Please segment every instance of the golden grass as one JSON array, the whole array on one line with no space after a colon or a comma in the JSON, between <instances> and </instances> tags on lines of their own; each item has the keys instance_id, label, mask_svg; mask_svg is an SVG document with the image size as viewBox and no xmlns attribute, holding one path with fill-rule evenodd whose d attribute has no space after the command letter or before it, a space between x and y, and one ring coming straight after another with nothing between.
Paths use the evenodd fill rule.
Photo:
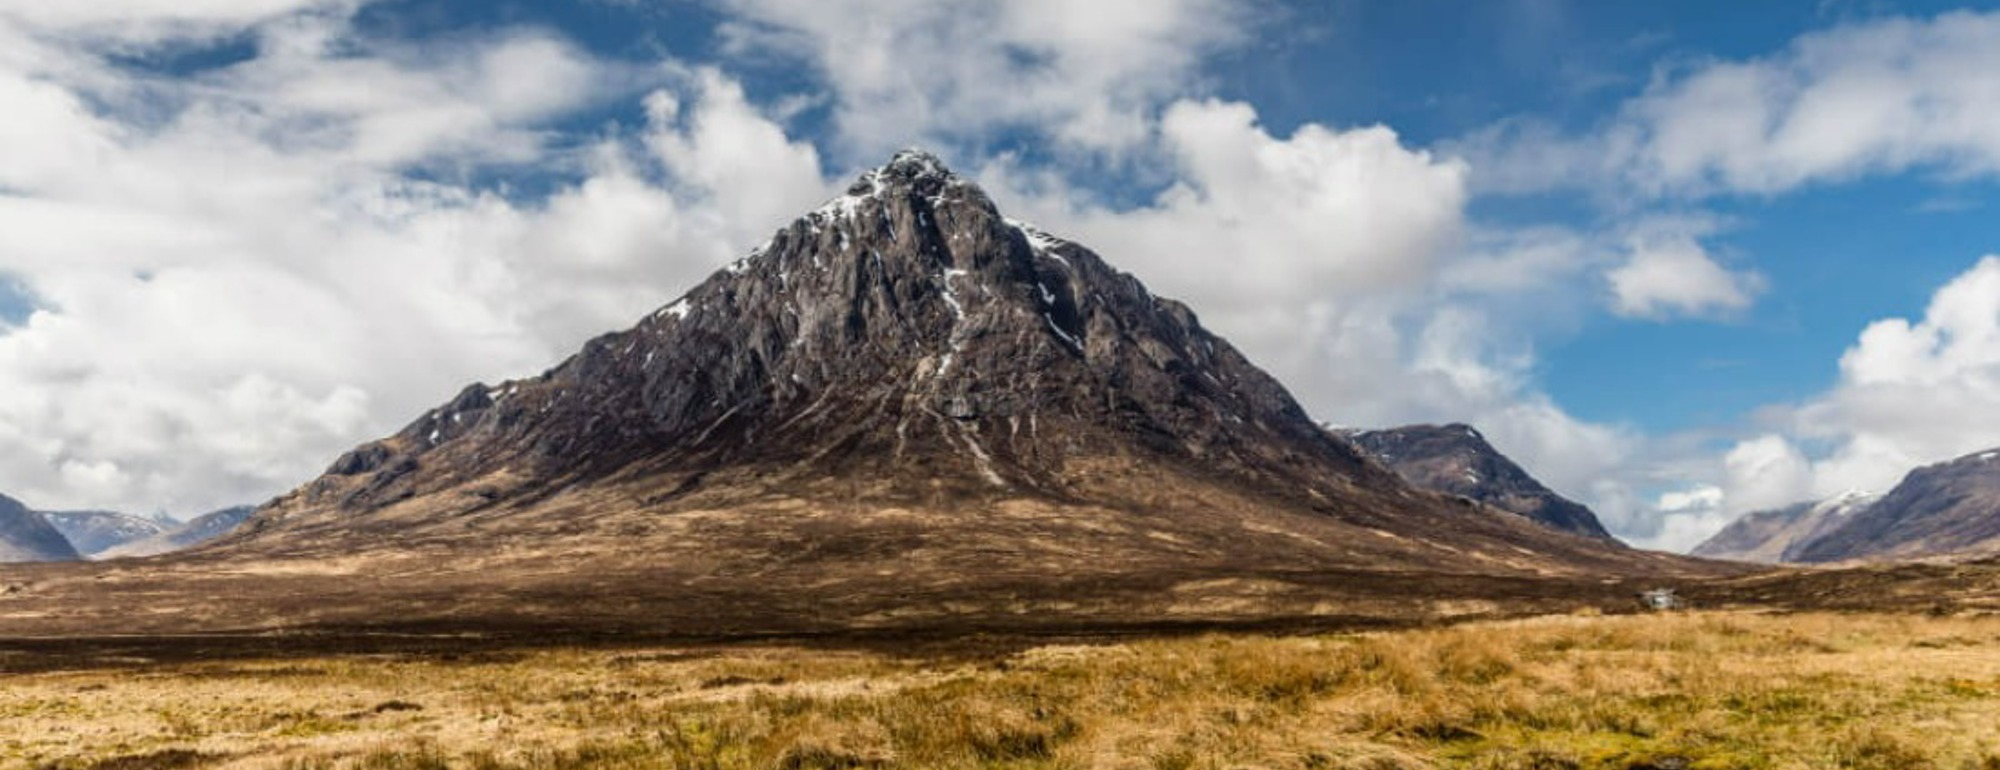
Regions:
<instances>
[{"instance_id":1,"label":"golden grass","mask_svg":"<svg viewBox=\"0 0 2000 770\"><path fill-rule=\"evenodd\" d=\"M0 681L0 767L74 770L173 770L209 766L291 770L488 770L820 768L1128 768L1151 770L1480 768L1488 770L1798 768L2000 770L2000 619L1887 616L1698 614L1636 617L1556 617L1378 634L1287 637L1220 635L1097 646L1049 646L1007 656L926 660L853 652L761 648L542 651L458 661L392 656L222 663L10 676Z\"/></svg>"}]
</instances>

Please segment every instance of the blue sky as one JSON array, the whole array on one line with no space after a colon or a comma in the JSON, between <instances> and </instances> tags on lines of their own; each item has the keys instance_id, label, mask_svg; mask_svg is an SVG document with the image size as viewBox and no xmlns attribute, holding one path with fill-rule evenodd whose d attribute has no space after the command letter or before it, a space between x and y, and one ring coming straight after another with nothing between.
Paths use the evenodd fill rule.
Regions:
<instances>
[{"instance_id":1,"label":"blue sky","mask_svg":"<svg viewBox=\"0 0 2000 770\"><path fill-rule=\"evenodd\" d=\"M594 333L629 325L898 147L923 144L980 180L1011 213L1090 244L1164 293L1180 297L1287 383L1319 418L1345 426L1465 420L1634 543L1684 549L1741 512L1857 488L1885 488L1913 466L2000 444L2000 422L1967 419L2000 406L2000 259L1989 208L2000 157L2000 17L1987 6L1928 2L1594 3L1566 0L978 2L751 0L209 0L0 3L0 160L0 363L0 489L37 504L190 513L274 494L308 478L343 448L390 430L469 382L536 373Z\"/></svg>"}]
</instances>

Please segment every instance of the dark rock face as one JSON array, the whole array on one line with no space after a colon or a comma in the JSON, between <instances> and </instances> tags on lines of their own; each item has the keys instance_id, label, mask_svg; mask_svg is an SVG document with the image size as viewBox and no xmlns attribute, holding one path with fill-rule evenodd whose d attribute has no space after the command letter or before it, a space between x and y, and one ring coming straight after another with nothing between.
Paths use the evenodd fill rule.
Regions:
<instances>
[{"instance_id":1,"label":"dark rock face","mask_svg":"<svg viewBox=\"0 0 2000 770\"><path fill-rule=\"evenodd\" d=\"M1745 514L1691 551L1692 556L1764 563L1788 563L1800 561L1799 554L1808 546L1847 523L1855 514L1865 510L1880 498L1879 494L1855 492L1824 500L1804 502L1776 509Z\"/></svg>"},{"instance_id":2,"label":"dark rock face","mask_svg":"<svg viewBox=\"0 0 2000 770\"><path fill-rule=\"evenodd\" d=\"M1476 429L1464 424L1416 425L1384 430L1346 431L1344 436L1416 486L1468 499L1508 511L1561 531L1616 542L1588 508L1553 492L1488 443Z\"/></svg>"},{"instance_id":3,"label":"dark rock face","mask_svg":"<svg viewBox=\"0 0 2000 770\"><path fill-rule=\"evenodd\" d=\"M84 556L92 556L121 545L161 534L168 530L168 526L158 521L128 514L104 511L43 512L46 519Z\"/></svg>"},{"instance_id":4,"label":"dark rock face","mask_svg":"<svg viewBox=\"0 0 2000 770\"><path fill-rule=\"evenodd\" d=\"M70 561L80 558L76 549L43 515L8 497L0 496L0 562Z\"/></svg>"},{"instance_id":5,"label":"dark rock face","mask_svg":"<svg viewBox=\"0 0 2000 770\"><path fill-rule=\"evenodd\" d=\"M1856 559L1912 558L1967 553L1984 553L2000 550L2000 448L1915 470L1877 502L1852 516L1838 527L1796 551L1800 562L1829 562Z\"/></svg>"},{"instance_id":6,"label":"dark rock face","mask_svg":"<svg viewBox=\"0 0 2000 770\"><path fill-rule=\"evenodd\" d=\"M149 536L128 541L95 553L98 558L115 558L157 555L190 548L226 535L249 517L255 509L249 506L240 506L210 512L171 528L162 528Z\"/></svg>"}]
</instances>

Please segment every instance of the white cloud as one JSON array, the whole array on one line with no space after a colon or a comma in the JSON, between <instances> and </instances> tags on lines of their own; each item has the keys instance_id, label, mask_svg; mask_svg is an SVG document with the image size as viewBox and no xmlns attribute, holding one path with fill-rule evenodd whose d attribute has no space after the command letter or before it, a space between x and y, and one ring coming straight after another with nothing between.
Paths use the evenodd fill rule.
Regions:
<instances>
[{"instance_id":1,"label":"white cloud","mask_svg":"<svg viewBox=\"0 0 2000 770\"><path fill-rule=\"evenodd\" d=\"M834 120L849 156L871 161L892 149L917 142L948 146L977 145L1009 131L1026 131L1090 152L1124 149L1147 140L1157 107L1184 94L1202 59L1219 48L1241 42L1252 19L1254 5L1216 0L1112 0L1088 3L1042 0L994 3L971 0L871 0L867 2L827 3L811 0L726 0L723 5L738 16L723 29L729 47L738 57L768 57L808 63L820 73L835 99Z\"/></svg>"},{"instance_id":2,"label":"white cloud","mask_svg":"<svg viewBox=\"0 0 2000 770\"><path fill-rule=\"evenodd\" d=\"M89 39L99 44L148 46L228 34L268 21L304 11L316 11L339 15L351 12L368 0L176 0L168 3L157 0L93 0L89 2L37 2L33 0L14 0L0 4L0 23L42 35Z\"/></svg>"},{"instance_id":3,"label":"white cloud","mask_svg":"<svg viewBox=\"0 0 2000 770\"><path fill-rule=\"evenodd\" d=\"M1855 488L1885 490L1916 465L1947 460L1971 452L2000 447L2000 424L1973 416L2000 413L2000 257L1987 256L1936 291L1922 320L1887 319L1870 324L1840 359L1841 380L1835 388L1796 410L1793 428L1800 437L1834 445L1834 449L1815 463L1814 493L1824 496Z\"/></svg>"},{"instance_id":4,"label":"white cloud","mask_svg":"<svg viewBox=\"0 0 2000 770\"><path fill-rule=\"evenodd\" d=\"M1174 183L1147 205L1126 210L1088 203L1089 196L1056 180L1020 180L1005 164L985 174L1028 217L1094 246L1165 294L1189 301L1208 321L1251 349L1268 365L1300 366L1323 353L1298 342L1338 334L1352 322L1338 305L1424 290L1440 254L1457 242L1465 199L1461 164L1404 148L1392 131L1377 126L1338 132L1312 123L1283 139L1266 134L1247 104L1182 100L1166 110L1159 128L1160 153L1171 160Z\"/></svg>"},{"instance_id":5,"label":"white cloud","mask_svg":"<svg viewBox=\"0 0 2000 770\"><path fill-rule=\"evenodd\" d=\"M1705 510L1719 507L1724 503L1725 495L1722 489L1712 486L1698 486L1688 489L1664 493L1659 497L1658 506L1661 510L1671 512L1681 512Z\"/></svg>"},{"instance_id":6,"label":"white cloud","mask_svg":"<svg viewBox=\"0 0 2000 770\"><path fill-rule=\"evenodd\" d=\"M684 288L829 192L812 147L791 141L744 99L740 88L717 73L671 69L649 74L598 60L549 35L520 29L426 46L351 39L344 14L218 3L186 6L200 29L180 34L177 23L145 28L145 35L222 34L234 23L259 44L253 59L184 79L155 79L105 63L128 39L0 53L0 89L12 106L0 146L0 273L20 280L38 307L23 323L0 329L0 471L11 493L38 505L196 512L260 498L310 477L342 449L391 429L473 380L534 373L602 330L624 326ZM649 101L679 105L633 134L610 133L581 153L552 146L544 124L612 98L633 98L645 80L668 85ZM462 183L417 180L516 163L576 178L539 201L516 201ZM92 19L0 14L0 41L67 35ZM743 173L716 173L721 158Z\"/></svg>"},{"instance_id":7,"label":"white cloud","mask_svg":"<svg viewBox=\"0 0 2000 770\"><path fill-rule=\"evenodd\" d=\"M1720 265L1699 240L1706 228L1703 224L1691 227L1684 222L1638 227L1626 240L1626 255L1622 264L1604 274L1611 291L1611 309L1619 315L1655 319L1677 316L1718 317L1746 310L1763 287L1763 278L1754 272L1733 272Z\"/></svg>"},{"instance_id":8,"label":"white cloud","mask_svg":"<svg viewBox=\"0 0 2000 770\"><path fill-rule=\"evenodd\" d=\"M1780 507L1807 499L1812 490L1812 468L1806 456L1791 442L1782 436L1768 434L1737 443L1724 457L1726 499L1723 506L1729 514L1739 514Z\"/></svg>"},{"instance_id":9,"label":"white cloud","mask_svg":"<svg viewBox=\"0 0 2000 770\"><path fill-rule=\"evenodd\" d=\"M1644 547L1676 552L1687 552L1727 525L1734 516L1724 509L1726 494L1720 487L1709 485L1698 485L1661 494L1653 506L1659 518L1654 532L1635 543Z\"/></svg>"},{"instance_id":10,"label":"white cloud","mask_svg":"<svg viewBox=\"0 0 2000 770\"><path fill-rule=\"evenodd\" d=\"M1657 195L1776 194L1807 185L1839 182L1867 174L1930 170L1951 177L1991 177L2000 171L2000 92L1990 74L2000 70L2000 14L1959 11L1927 19L1879 18L1803 35L1772 56L1741 60L1707 60L1661 70L1645 93L1627 102L1617 116L1588 137L1568 137L1532 119L1516 119L1473 136L1462 149L1479 159L1481 190L1522 191L1578 186Z\"/></svg>"}]
</instances>

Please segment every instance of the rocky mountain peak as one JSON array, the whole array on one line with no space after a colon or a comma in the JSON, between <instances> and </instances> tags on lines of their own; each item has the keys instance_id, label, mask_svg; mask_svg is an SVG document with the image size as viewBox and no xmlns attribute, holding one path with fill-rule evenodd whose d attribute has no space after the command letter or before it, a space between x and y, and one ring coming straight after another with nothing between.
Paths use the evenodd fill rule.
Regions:
<instances>
[{"instance_id":1,"label":"rocky mountain peak","mask_svg":"<svg viewBox=\"0 0 2000 770\"><path fill-rule=\"evenodd\" d=\"M849 188L849 196L865 195L878 191L898 187L906 187L924 195L935 195L946 186L965 181L945 165L938 156L919 148L908 148L896 153L885 166L866 173Z\"/></svg>"},{"instance_id":2,"label":"rocky mountain peak","mask_svg":"<svg viewBox=\"0 0 2000 770\"><path fill-rule=\"evenodd\" d=\"M1205 328L1184 304L1161 298L1078 245L1003 216L985 192L927 153L910 149L857 179L845 193L775 232L768 241L626 331L603 335L541 377L469 388L391 437L348 452L302 495L363 510L502 474L480 494L504 498L516 484L595 478L646 468L691 480L717 469L759 466L764 473L823 479L873 474L896 494L1075 494L1083 463L1143 453L1323 498L1358 478L1394 485L1393 479L1317 429L1280 385ZM1321 458L1303 477L1299 457Z\"/></svg>"}]
</instances>

